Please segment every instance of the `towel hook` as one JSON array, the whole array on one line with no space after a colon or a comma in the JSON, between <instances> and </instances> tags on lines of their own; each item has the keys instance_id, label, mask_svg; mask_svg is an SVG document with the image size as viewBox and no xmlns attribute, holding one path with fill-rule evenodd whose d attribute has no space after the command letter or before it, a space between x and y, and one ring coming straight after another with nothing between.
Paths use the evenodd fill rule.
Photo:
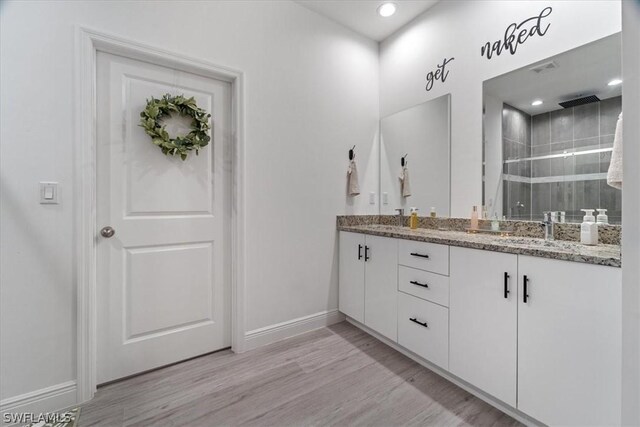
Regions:
<instances>
[{"instance_id":1,"label":"towel hook","mask_svg":"<svg viewBox=\"0 0 640 427\"><path fill-rule=\"evenodd\" d=\"M354 150L356 146L355 144L349 151L349 160L353 160L355 157L355 152Z\"/></svg>"},{"instance_id":2,"label":"towel hook","mask_svg":"<svg viewBox=\"0 0 640 427\"><path fill-rule=\"evenodd\" d=\"M407 165L408 165L408 160L407 162L406 158L408 155L408 153L406 154L405 155L401 157L401 166L403 167Z\"/></svg>"}]
</instances>

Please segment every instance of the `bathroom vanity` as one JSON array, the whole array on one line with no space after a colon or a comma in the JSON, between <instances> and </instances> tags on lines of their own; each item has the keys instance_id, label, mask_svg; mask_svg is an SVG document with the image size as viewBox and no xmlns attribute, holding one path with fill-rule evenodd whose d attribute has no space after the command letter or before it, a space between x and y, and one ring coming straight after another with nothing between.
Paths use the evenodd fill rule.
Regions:
<instances>
[{"instance_id":1,"label":"bathroom vanity","mask_svg":"<svg viewBox=\"0 0 640 427\"><path fill-rule=\"evenodd\" d=\"M480 396L489 396L495 405L505 405L542 423L550 425L619 425L621 397L621 277L619 245L584 246L574 242L474 234L457 231L420 228L416 230L392 225L351 223L339 221L339 308L354 324L381 337L432 369L461 382Z\"/></svg>"},{"instance_id":2,"label":"bathroom vanity","mask_svg":"<svg viewBox=\"0 0 640 427\"><path fill-rule=\"evenodd\" d=\"M459 206L462 194L458 191L455 210L452 205L451 129L460 126L450 115L452 103L467 101L445 94L380 119L380 216L338 217L339 243L339 308L350 321L437 372L524 421L554 425L619 425L621 421L621 262L619 225L599 224L599 246L578 244L583 209L607 209L611 224L621 224L621 191L606 184L616 128L622 107L620 80L610 80L620 75L620 34L614 34L483 81L482 134L475 135L482 144L482 177L478 176L478 186L482 186L482 208L469 204L467 212ZM443 216L472 214L472 209L484 219L483 229L503 225L510 228L494 234L466 233L470 220ZM419 229L411 230L401 214L410 210L435 213L433 218L421 217ZM411 191L405 191L410 170ZM399 219L389 215L399 210Z\"/></svg>"}]
</instances>

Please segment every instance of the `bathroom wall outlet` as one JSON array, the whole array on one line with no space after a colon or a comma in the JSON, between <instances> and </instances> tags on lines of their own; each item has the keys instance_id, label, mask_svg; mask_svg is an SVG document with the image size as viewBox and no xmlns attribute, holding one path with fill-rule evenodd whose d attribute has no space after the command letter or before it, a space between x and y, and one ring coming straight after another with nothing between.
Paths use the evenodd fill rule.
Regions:
<instances>
[{"instance_id":1,"label":"bathroom wall outlet","mask_svg":"<svg viewBox=\"0 0 640 427\"><path fill-rule=\"evenodd\" d=\"M375 197L376 193L374 192L370 192L369 195L369 204L374 205L375 203Z\"/></svg>"},{"instance_id":2,"label":"bathroom wall outlet","mask_svg":"<svg viewBox=\"0 0 640 427\"><path fill-rule=\"evenodd\" d=\"M383 192L382 195L383 204L386 205L388 205L388 194L387 192Z\"/></svg>"},{"instance_id":3,"label":"bathroom wall outlet","mask_svg":"<svg viewBox=\"0 0 640 427\"><path fill-rule=\"evenodd\" d=\"M58 196L59 190L57 182L40 182L40 204L58 204Z\"/></svg>"}]
</instances>

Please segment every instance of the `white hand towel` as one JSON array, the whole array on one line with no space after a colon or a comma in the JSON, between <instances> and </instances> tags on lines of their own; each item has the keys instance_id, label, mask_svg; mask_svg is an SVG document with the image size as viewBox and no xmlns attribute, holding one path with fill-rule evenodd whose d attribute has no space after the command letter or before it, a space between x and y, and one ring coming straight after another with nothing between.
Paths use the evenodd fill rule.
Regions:
<instances>
[{"instance_id":1,"label":"white hand towel","mask_svg":"<svg viewBox=\"0 0 640 427\"><path fill-rule=\"evenodd\" d=\"M355 196L360 194L358 175L356 164L354 160L351 160L348 169L347 173L348 183L348 192L349 196Z\"/></svg>"},{"instance_id":2,"label":"white hand towel","mask_svg":"<svg viewBox=\"0 0 640 427\"><path fill-rule=\"evenodd\" d=\"M623 167L623 138L622 133L623 123L622 112L618 119L615 132L613 148L611 159L607 175L607 184L618 189L622 189Z\"/></svg>"},{"instance_id":3,"label":"white hand towel","mask_svg":"<svg viewBox=\"0 0 640 427\"><path fill-rule=\"evenodd\" d=\"M401 193L402 197L407 197L411 196L411 190L410 185L408 168L406 167L407 166L403 167L399 176L400 183L401 189Z\"/></svg>"}]
</instances>

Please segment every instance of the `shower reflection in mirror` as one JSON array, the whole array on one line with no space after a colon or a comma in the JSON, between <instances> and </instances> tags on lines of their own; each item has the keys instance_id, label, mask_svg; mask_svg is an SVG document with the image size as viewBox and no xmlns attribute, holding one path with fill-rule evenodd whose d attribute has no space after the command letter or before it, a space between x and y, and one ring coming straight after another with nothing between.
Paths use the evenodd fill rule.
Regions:
<instances>
[{"instance_id":1,"label":"shower reflection in mirror","mask_svg":"<svg viewBox=\"0 0 640 427\"><path fill-rule=\"evenodd\" d=\"M579 209L607 209L610 224L621 224L621 190L607 185L607 174L610 164L616 126L621 112L621 56L620 35L616 34L483 82L483 202L490 216L516 220L542 220L544 211L554 211L558 221L581 222L583 214Z\"/></svg>"}]
</instances>

